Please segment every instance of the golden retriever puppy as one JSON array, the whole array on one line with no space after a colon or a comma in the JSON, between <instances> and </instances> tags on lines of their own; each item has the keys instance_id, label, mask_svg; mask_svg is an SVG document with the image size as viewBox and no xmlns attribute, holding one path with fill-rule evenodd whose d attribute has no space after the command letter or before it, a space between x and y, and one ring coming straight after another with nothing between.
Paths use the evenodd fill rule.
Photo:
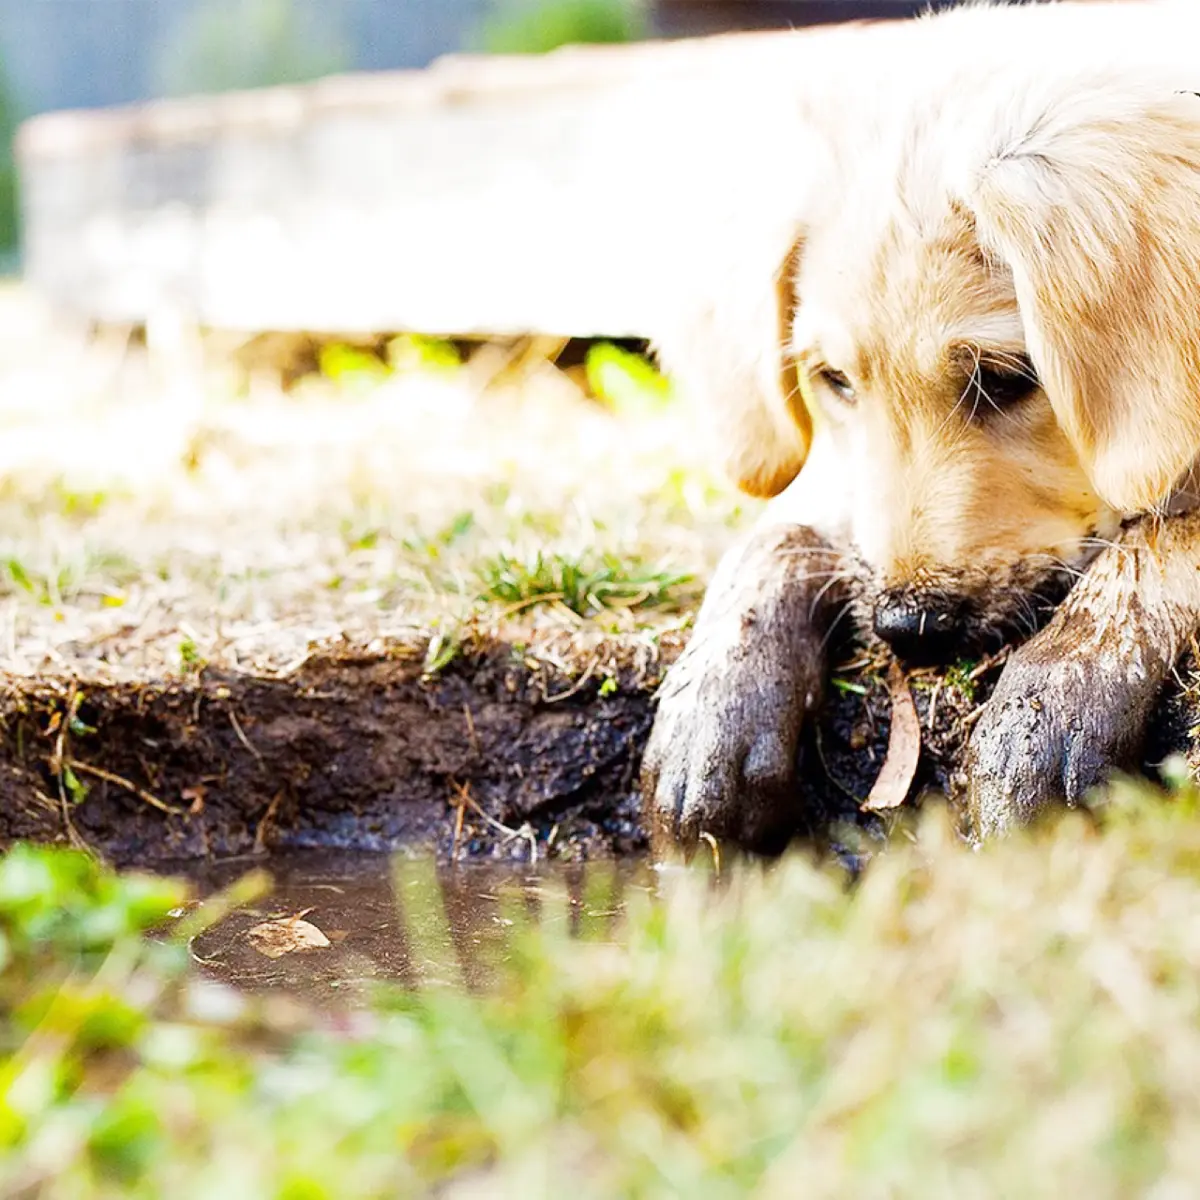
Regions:
<instances>
[{"instance_id":1,"label":"golden retriever puppy","mask_svg":"<svg viewBox=\"0 0 1200 1200\"><path fill-rule=\"evenodd\" d=\"M659 834L690 841L703 832L769 850L800 824L793 781L801 729L822 698L829 625L847 604L864 627L910 662L943 662L1034 633L1008 663L968 750L969 808L980 837L1027 822L1056 799L1074 803L1113 768L1134 762L1149 713L1182 645L1200 625L1200 514L1190 515L1189 479L1200 451L1200 12L1183 3L974 5L913 23L822 35L782 35L709 76L714 98L688 151L693 196L671 263L682 297L658 342L664 364L701 403L735 478L751 493L776 496L758 527L719 566L686 651L665 681L642 778L649 814Z\"/></svg>"}]
</instances>

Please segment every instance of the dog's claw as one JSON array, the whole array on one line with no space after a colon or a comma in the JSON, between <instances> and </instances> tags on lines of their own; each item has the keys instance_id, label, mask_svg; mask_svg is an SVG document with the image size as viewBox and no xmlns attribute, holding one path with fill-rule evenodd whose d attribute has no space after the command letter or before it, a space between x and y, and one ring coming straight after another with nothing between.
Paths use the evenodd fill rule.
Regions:
<instances>
[{"instance_id":1,"label":"dog's claw","mask_svg":"<svg viewBox=\"0 0 1200 1200\"><path fill-rule=\"evenodd\" d=\"M749 652L722 655L694 642L694 651L676 665L669 694L664 694L644 762L643 785L656 842L678 842L692 848L703 833L753 849L769 851L780 847L799 820L794 801L793 769L805 712L775 646L760 642Z\"/></svg>"}]
</instances>

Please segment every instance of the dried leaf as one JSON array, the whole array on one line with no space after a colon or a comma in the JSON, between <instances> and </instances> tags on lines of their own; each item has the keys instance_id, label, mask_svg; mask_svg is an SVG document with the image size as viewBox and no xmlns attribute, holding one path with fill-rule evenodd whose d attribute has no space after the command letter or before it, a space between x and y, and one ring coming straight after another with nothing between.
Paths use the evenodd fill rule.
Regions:
<instances>
[{"instance_id":1,"label":"dried leaf","mask_svg":"<svg viewBox=\"0 0 1200 1200\"><path fill-rule=\"evenodd\" d=\"M883 811L897 808L904 804L912 785L918 767L921 744L921 731L919 719L907 679L899 665L893 662L889 668L888 681L892 712L888 747L884 764L868 797L861 806L865 811Z\"/></svg>"},{"instance_id":2,"label":"dried leaf","mask_svg":"<svg viewBox=\"0 0 1200 1200\"><path fill-rule=\"evenodd\" d=\"M291 917L266 921L251 928L247 935L254 949L264 956L275 959L291 953L327 948L332 944L318 927L303 919L311 909Z\"/></svg>"},{"instance_id":3,"label":"dried leaf","mask_svg":"<svg viewBox=\"0 0 1200 1200\"><path fill-rule=\"evenodd\" d=\"M188 811L190 815L199 815L204 811L207 792L207 788L203 783L181 789L181 799L189 803Z\"/></svg>"}]
</instances>

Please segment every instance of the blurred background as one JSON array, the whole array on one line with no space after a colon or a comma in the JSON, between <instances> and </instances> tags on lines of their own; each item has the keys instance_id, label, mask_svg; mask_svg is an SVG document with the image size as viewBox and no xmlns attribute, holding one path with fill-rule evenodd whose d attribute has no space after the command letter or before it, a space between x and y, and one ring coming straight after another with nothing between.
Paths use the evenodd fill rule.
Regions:
<instances>
[{"instance_id":1,"label":"blurred background","mask_svg":"<svg viewBox=\"0 0 1200 1200\"><path fill-rule=\"evenodd\" d=\"M610 43L757 28L785 27L865 17L905 15L928 5L907 0L293 0L0 0L0 263L13 267L18 238L11 139L19 119L53 110L119 105L162 97L304 81L340 71L419 68L448 53L467 51L507 53L543 52L568 43Z\"/></svg>"}]
</instances>

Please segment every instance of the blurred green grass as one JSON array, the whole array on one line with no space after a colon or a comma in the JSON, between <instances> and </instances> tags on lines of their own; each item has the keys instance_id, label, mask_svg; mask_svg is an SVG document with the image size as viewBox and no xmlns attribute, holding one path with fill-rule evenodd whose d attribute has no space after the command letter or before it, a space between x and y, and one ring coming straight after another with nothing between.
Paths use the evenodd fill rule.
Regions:
<instances>
[{"instance_id":1,"label":"blurred green grass","mask_svg":"<svg viewBox=\"0 0 1200 1200\"><path fill-rule=\"evenodd\" d=\"M294 0L210 0L193 8L159 50L155 71L158 90L164 95L181 95L299 83L348 69L353 58L337 6L304 5Z\"/></svg>"},{"instance_id":2,"label":"blurred green grass","mask_svg":"<svg viewBox=\"0 0 1200 1200\"><path fill-rule=\"evenodd\" d=\"M1141 788L1117 787L1098 830L1077 813L1036 834L973 853L956 841L936 809L872 863L857 885L798 854L769 870L742 865L716 887L703 870L665 872L659 899L634 902L619 931L571 940L563 920L523 928L495 989L479 996L449 987L383 994L372 1011L332 1026L198 989L181 935L145 938L181 900L172 884L114 877L74 854L16 849L0 862L0 1187L4 1195L349 1198L429 1193L457 1196L940 1196L1103 1197L1192 1195L1200 1167L1200 802L1190 788L1165 801ZM433 871L427 903L439 904Z\"/></svg>"},{"instance_id":3,"label":"blurred green grass","mask_svg":"<svg viewBox=\"0 0 1200 1200\"><path fill-rule=\"evenodd\" d=\"M7 273L16 255L19 242L19 205L17 172L13 150L13 141L20 118L18 108L2 64L0 64L0 274Z\"/></svg>"},{"instance_id":4,"label":"blurred green grass","mask_svg":"<svg viewBox=\"0 0 1200 1200\"><path fill-rule=\"evenodd\" d=\"M644 37L647 32L646 5L640 0L492 0L491 7L480 24L476 37L478 48L486 52L502 54L545 53L564 45L583 44L625 43Z\"/></svg>"}]
</instances>

